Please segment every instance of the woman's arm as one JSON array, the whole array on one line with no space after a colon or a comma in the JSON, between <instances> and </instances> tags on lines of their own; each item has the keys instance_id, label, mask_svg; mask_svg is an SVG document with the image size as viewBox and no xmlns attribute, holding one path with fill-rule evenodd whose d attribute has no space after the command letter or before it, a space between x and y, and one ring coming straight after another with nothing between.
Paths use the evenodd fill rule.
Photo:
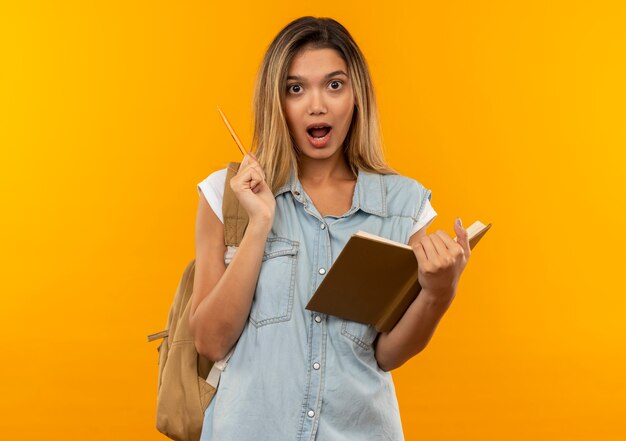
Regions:
<instances>
[{"instance_id":1,"label":"woman's arm","mask_svg":"<svg viewBox=\"0 0 626 441\"><path fill-rule=\"evenodd\" d=\"M419 268L419 281L422 288L419 294L392 330L379 335L375 348L375 354L379 367L387 372L400 366L425 348L432 337L438 324L453 300L460 275L466 264L470 254L469 244L466 231L460 225L454 225L459 242L457 243L441 230L431 235L426 235L426 225L412 236L409 242L415 252Z\"/></svg>"},{"instance_id":2,"label":"woman's arm","mask_svg":"<svg viewBox=\"0 0 626 441\"><path fill-rule=\"evenodd\" d=\"M198 209L196 229L196 264L189 322L197 352L214 361L222 360L240 336L250 312L262 261L266 240L273 223L275 207L274 195L265 181L265 174L253 153L247 153L241 163L238 171L229 184L240 204L248 214L249 221L241 243L227 268L224 262L224 227L204 198L200 198Z\"/></svg>"},{"instance_id":3,"label":"woman's arm","mask_svg":"<svg viewBox=\"0 0 626 441\"><path fill-rule=\"evenodd\" d=\"M197 351L204 356L213 361L222 359L239 338L250 311L262 260L266 239L271 227L269 223L249 223L244 236L230 264L226 267L224 261L224 254L226 250L224 243L224 227L204 198L200 198L197 215L196 236L196 264L190 316L190 329L194 336Z\"/></svg>"}]
</instances>

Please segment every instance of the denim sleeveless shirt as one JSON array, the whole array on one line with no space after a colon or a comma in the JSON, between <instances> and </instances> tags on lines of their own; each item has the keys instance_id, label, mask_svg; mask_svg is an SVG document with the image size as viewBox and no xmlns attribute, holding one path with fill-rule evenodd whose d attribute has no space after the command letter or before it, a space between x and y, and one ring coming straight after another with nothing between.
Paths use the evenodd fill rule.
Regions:
<instances>
[{"instance_id":1,"label":"denim sleeveless shirt","mask_svg":"<svg viewBox=\"0 0 626 441\"><path fill-rule=\"evenodd\" d=\"M292 174L288 182L275 192L276 204L274 223L268 236L250 314L227 366L222 373L217 391L205 413L201 441L299 441L376 440L395 441L404 439L398 405L391 373L381 370L375 359L374 342L378 333L374 327L307 310L305 306L351 235L361 230L403 243L408 243L410 231L431 195L430 191L413 179L399 175L382 175L359 170L351 208L341 216L321 216L304 190L297 176Z\"/></svg>"}]
</instances>

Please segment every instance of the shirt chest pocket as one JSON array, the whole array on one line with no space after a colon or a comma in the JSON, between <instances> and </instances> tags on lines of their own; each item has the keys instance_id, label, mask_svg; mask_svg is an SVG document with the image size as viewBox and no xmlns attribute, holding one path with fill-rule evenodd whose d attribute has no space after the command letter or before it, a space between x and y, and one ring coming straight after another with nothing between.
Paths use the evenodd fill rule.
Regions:
<instances>
[{"instance_id":1,"label":"shirt chest pocket","mask_svg":"<svg viewBox=\"0 0 626 441\"><path fill-rule=\"evenodd\" d=\"M371 349L372 345L378 334L378 332L374 326L343 319L341 325L341 335L349 339L354 343L364 349Z\"/></svg>"},{"instance_id":2,"label":"shirt chest pocket","mask_svg":"<svg viewBox=\"0 0 626 441\"><path fill-rule=\"evenodd\" d=\"M290 320L292 315L296 275L297 260L299 243L283 237L271 237L267 239L249 319L254 326L258 327Z\"/></svg>"}]
</instances>

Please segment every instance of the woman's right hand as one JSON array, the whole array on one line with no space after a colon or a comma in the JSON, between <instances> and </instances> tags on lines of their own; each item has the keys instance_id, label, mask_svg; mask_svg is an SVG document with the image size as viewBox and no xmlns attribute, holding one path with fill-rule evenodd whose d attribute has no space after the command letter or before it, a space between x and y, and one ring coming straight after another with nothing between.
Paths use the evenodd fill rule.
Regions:
<instances>
[{"instance_id":1,"label":"woman's right hand","mask_svg":"<svg viewBox=\"0 0 626 441\"><path fill-rule=\"evenodd\" d=\"M273 223L275 207L275 197L265 180L265 174L262 168L255 158L254 153L247 153L240 165L238 172L230 181L230 185L241 206L244 208L248 215L250 223L259 224L263 224L269 228Z\"/></svg>"}]
</instances>

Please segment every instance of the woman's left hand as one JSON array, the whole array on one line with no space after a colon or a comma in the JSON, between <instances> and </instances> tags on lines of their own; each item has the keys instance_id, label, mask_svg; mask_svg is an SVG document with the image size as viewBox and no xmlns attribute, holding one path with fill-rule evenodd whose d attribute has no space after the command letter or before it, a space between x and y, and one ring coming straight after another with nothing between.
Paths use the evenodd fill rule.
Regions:
<instances>
[{"instance_id":1,"label":"woman's left hand","mask_svg":"<svg viewBox=\"0 0 626 441\"><path fill-rule=\"evenodd\" d=\"M449 304L454 296L460 276L466 265L471 253L467 231L463 228L459 220L453 225L457 238L453 239L444 230L439 230L429 235L423 236L413 247L418 263L418 280L422 288L420 296L424 295L437 303Z\"/></svg>"}]
</instances>

